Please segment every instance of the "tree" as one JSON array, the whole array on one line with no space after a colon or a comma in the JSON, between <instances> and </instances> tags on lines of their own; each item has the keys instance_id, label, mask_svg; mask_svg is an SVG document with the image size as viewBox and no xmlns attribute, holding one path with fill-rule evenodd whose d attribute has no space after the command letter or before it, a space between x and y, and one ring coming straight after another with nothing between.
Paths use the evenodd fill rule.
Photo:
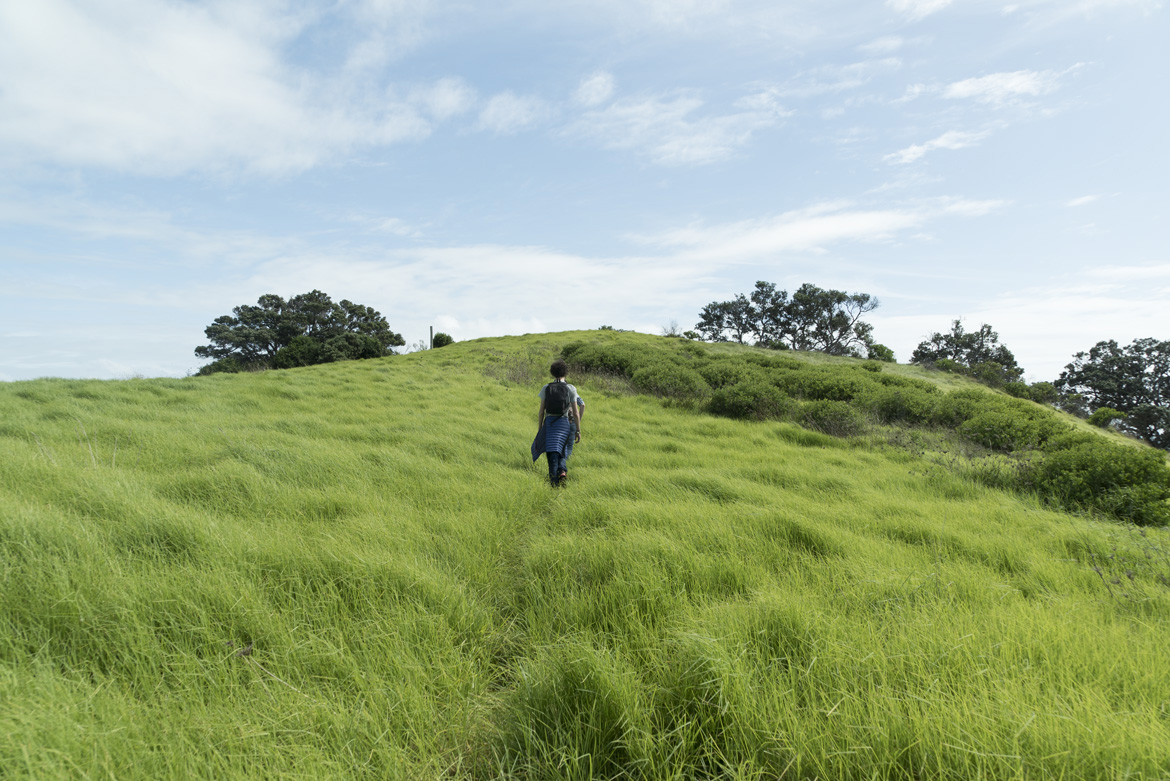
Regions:
<instances>
[{"instance_id":1,"label":"tree","mask_svg":"<svg viewBox=\"0 0 1170 781\"><path fill-rule=\"evenodd\" d=\"M858 293L850 294L837 290L825 290L806 282L794 293L787 308L789 331L785 334L791 348L798 350L813 350L835 355L865 356L869 345L873 344L872 325L861 321L861 317L879 306L878 300L868 294Z\"/></svg>"},{"instance_id":2,"label":"tree","mask_svg":"<svg viewBox=\"0 0 1170 781\"><path fill-rule=\"evenodd\" d=\"M786 320L786 308L789 304L787 291L777 290L774 283L757 281L754 289L750 296L754 325L753 329L760 346L771 346L781 344L784 337L784 324Z\"/></svg>"},{"instance_id":3,"label":"tree","mask_svg":"<svg viewBox=\"0 0 1170 781\"><path fill-rule=\"evenodd\" d=\"M961 320L955 319L949 334L936 332L918 345L911 357L911 363L957 370L996 387L1019 380L1025 371L1018 365L1012 352L1004 345L999 344L999 336L990 325L982 324L976 332L965 332Z\"/></svg>"},{"instance_id":4,"label":"tree","mask_svg":"<svg viewBox=\"0 0 1170 781\"><path fill-rule=\"evenodd\" d=\"M712 302L703 308L696 329L706 341L735 341L743 343L753 337L756 345L775 348L819 351L834 355L867 356L873 343L872 326L860 318L879 306L878 300L867 294L822 289L807 282L791 295L786 290L777 290L774 283L758 281L749 297L740 294L730 301Z\"/></svg>"},{"instance_id":5,"label":"tree","mask_svg":"<svg viewBox=\"0 0 1170 781\"><path fill-rule=\"evenodd\" d=\"M700 319L695 327L704 341L720 342L727 341L727 302L712 302L704 307L700 314Z\"/></svg>"},{"instance_id":6,"label":"tree","mask_svg":"<svg viewBox=\"0 0 1170 781\"><path fill-rule=\"evenodd\" d=\"M455 340L449 335L443 332L439 332L434 334L432 345L435 348L443 347L455 343Z\"/></svg>"},{"instance_id":7,"label":"tree","mask_svg":"<svg viewBox=\"0 0 1170 781\"><path fill-rule=\"evenodd\" d=\"M1075 398L1088 412L1095 412L1103 408L1111 408L1127 415L1118 426L1137 435L1158 447L1170 449L1170 342L1143 337L1124 347L1112 340L1099 342L1087 352L1077 352L1054 385L1063 396Z\"/></svg>"},{"instance_id":8,"label":"tree","mask_svg":"<svg viewBox=\"0 0 1170 781\"><path fill-rule=\"evenodd\" d=\"M242 305L234 308L232 314L218 317L204 330L210 344L195 347L196 357L213 359L211 363L201 368L199 374L252 369L281 368L393 354L392 348L406 344L400 335L391 331L385 318L374 309L345 300L336 303L318 289L285 300L274 294L261 295L256 305Z\"/></svg>"}]
</instances>

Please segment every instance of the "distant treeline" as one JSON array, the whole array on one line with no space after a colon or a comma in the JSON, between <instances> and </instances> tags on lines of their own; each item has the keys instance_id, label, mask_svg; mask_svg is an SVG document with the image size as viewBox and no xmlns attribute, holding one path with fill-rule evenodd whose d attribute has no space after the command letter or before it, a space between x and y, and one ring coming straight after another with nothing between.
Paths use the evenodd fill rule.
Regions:
<instances>
[{"instance_id":1,"label":"distant treeline","mask_svg":"<svg viewBox=\"0 0 1170 781\"><path fill-rule=\"evenodd\" d=\"M1111 427L1138 437L1159 448L1170 449L1170 341L1140 338L1125 348L1112 341L1099 341L1090 351L1077 353L1054 382L1023 383L1024 370L990 325L982 324L976 331L967 331L960 320L953 321L949 332L935 332L916 347L909 362L930 368L962 374L1021 398L1057 406L1102 427ZM807 283L791 294L768 282L758 281L750 294L738 294L731 300L706 304L695 329L681 335L710 342L732 341L773 349L793 349L889 361L895 356L887 346L874 342L872 326L861 317L879 307L878 299L868 294L823 289Z\"/></svg>"}]
</instances>

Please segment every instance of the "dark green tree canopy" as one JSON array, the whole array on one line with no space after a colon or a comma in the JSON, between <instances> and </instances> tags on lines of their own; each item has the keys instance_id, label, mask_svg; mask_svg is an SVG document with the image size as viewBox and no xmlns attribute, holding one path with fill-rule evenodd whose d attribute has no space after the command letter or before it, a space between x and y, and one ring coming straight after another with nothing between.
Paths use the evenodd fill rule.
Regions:
<instances>
[{"instance_id":1,"label":"dark green tree canopy","mask_svg":"<svg viewBox=\"0 0 1170 781\"><path fill-rule=\"evenodd\" d=\"M823 352L833 355L867 357L873 348L872 325L861 320L862 316L878 307L879 301L868 294L826 289L807 283L790 295L786 290L777 290L774 283L758 281L750 296L740 294L730 301L710 303L702 309L696 329L704 340L750 342L767 347Z\"/></svg>"},{"instance_id":2,"label":"dark green tree canopy","mask_svg":"<svg viewBox=\"0 0 1170 781\"><path fill-rule=\"evenodd\" d=\"M453 344L456 341L449 335L442 332L436 332L432 340L432 348L439 348Z\"/></svg>"},{"instance_id":3,"label":"dark green tree canopy","mask_svg":"<svg viewBox=\"0 0 1170 781\"><path fill-rule=\"evenodd\" d=\"M393 347L406 344L401 335L391 331L385 318L373 308L344 300L334 303L328 295L317 289L286 300L274 294L261 295L256 305L243 305L233 308L232 314L218 317L204 330L209 344L196 347L194 355L214 361L201 369L200 374L249 369L282 368L393 354Z\"/></svg>"},{"instance_id":4,"label":"dark green tree canopy","mask_svg":"<svg viewBox=\"0 0 1170 781\"><path fill-rule=\"evenodd\" d=\"M1124 347L1113 340L1099 342L1087 352L1077 352L1054 385L1064 396L1077 398L1085 411L1091 413L1103 408L1110 408L1126 414L1118 425L1158 447L1170 449L1170 342L1143 337Z\"/></svg>"},{"instance_id":5,"label":"dark green tree canopy","mask_svg":"<svg viewBox=\"0 0 1170 781\"><path fill-rule=\"evenodd\" d=\"M999 336L990 325L982 324L976 332L966 332L960 320L955 319L949 333L935 333L928 339L920 343L911 356L911 363L959 370L995 386L1017 381L1023 376L1024 370L1017 363L1013 353L1004 345L999 344Z\"/></svg>"},{"instance_id":6,"label":"dark green tree canopy","mask_svg":"<svg viewBox=\"0 0 1170 781\"><path fill-rule=\"evenodd\" d=\"M1114 340L1099 342L1087 352L1077 352L1055 383L1061 393L1081 395L1092 410L1102 407L1109 407L1127 413L1141 405L1170 407L1170 342L1146 338L1137 340L1123 348Z\"/></svg>"}]
</instances>

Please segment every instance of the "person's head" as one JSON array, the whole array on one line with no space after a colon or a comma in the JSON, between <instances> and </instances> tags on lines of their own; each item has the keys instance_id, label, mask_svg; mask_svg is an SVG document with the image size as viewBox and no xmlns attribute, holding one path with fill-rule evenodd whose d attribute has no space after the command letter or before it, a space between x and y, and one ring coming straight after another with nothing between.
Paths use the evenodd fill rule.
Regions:
<instances>
[{"instance_id":1,"label":"person's head","mask_svg":"<svg viewBox=\"0 0 1170 781\"><path fill-rule=\"evenodd\" d=\"M558 359L551 364L550 368L550 372L553 377L557 379L562 379L566 377L568 371L568 367L566 363L563 359Z\"/></svg>"}]
</instances>

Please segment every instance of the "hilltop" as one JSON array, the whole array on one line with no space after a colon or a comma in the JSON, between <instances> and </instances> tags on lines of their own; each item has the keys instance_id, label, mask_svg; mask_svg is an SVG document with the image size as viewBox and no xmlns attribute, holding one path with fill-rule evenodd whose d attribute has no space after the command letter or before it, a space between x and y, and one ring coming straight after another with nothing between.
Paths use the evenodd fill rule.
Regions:
<instances>
[{"instance_id":1,"label":"hilltop","mask_svg":"<svg viewBox=\"0 0 1170 781\"><path fill-rule=\"evenodd\" d=\"M253 374L124 381L43 380L0 385L0 764L11 777L226 778L1163 778L1169 774L1170 716L1170 537L1161 526L1163 455L1086 429L1039 407L916 368L683 342L638 334L577 332L477 340L422 353ZM588 408L570 486L554 492L527 453L548 361L565 352Z\"/></svg>"}]
</instances>

